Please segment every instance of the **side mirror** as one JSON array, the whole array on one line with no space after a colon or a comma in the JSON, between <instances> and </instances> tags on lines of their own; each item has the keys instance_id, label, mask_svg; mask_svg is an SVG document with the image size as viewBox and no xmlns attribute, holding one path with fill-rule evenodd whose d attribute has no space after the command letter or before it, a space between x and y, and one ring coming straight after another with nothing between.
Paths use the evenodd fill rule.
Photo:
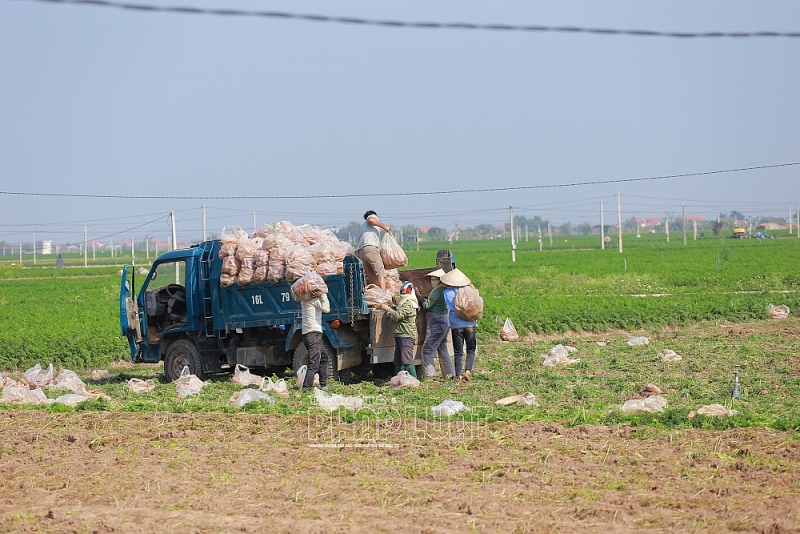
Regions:
<instances>
[{"instance_id":1,"label":"side mirror","mask_svg":"<svg viewBox=\"0 0 800 534\"><path fill-rule=\"evenodd\" d=\"M155 281L158 276L158 270L154 271L151 277L151 281Z\"/></svg>"}]
</instances>

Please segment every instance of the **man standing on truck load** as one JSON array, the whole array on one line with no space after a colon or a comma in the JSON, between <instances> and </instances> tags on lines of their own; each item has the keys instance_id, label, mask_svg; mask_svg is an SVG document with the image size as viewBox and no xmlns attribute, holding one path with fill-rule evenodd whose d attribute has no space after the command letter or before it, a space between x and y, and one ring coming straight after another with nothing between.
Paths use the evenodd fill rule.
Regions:
<instances>
[{"instance_id":1,"label":"man standing on truck load","mask_svg":"<svg viewBox=\"0 0 800 534\"><path fill-rule=\"evenodd\" d=\"M303 302L301 306L302 314L302 335L303 341L308 351L308 362L306 375L302 386L304 390L313 388L315 374L319 373L319 383L323 390L326 386L330 356L323 340L322 325L322 314L330 312L330 304L326 294L322 292L320 295Z\"/></svg>"},{"instance_id":2,"label":"man standing on truck load","mask_svg":"<svg viewBox=\"0 0 800 534\"><path fill-rule=\"evenodd\" d=\"M433 360L434 351L438 352L440 367L444 379L455 377L455 370L446 346L447 336L450 332L449 319L449 312L444 299L444 286L440 284L440 277L446 273L440 268L424 276L430 278L433 289L427 298L421 300L421 306L427 310L426 317L427 326L425 339L422 350L424 378L435 378L435 368Z\"/></svg>"},{"instance_id":3,"label":"man standing on truck load","mask_svg":"<svg viewBox=\"0 0 800 534\"><path fill-rule=\"evenodd\" d=\"M448 286L444 292L445 301L449 311L449 321L454 351L454 361L457 380L462 380L462 360L464 352L464 346L466 345L466 367L463 373L463 380L471 382L471 372L474 365L476 354L476 337L475 333L476 321L471 321L464 319L457 314L454 301L459 288L470 285L470 280L463 272L456 268L441 277L441 282Z\"/></svg>"},{"instance_id":4,"label":"man standing on truck load","mask_svg":"<svg viewBox=\"0 0 800 534\"><path fill-rule=\"evenodd\" d=\"M380 231L381 229L387 232L391 232L391 227L382 223L378 218L377 213L372 210L368 210L364 215L364 220L359 237L355 254L363 263L365 267L366 284L376 284L384 290L387 290L387 283L383 261L379 253L380 241Z\"/></svg>"},{"instance_id":5,"label":"man standing on truck load","mask_svg":"<svg viewBox=\"0 0 800 534\"><path fill-rule=\"evenodd\" d=\"M401 371L405 370L413 377L417 377L414 362L414 346L416 342L416 317L419 306L411 282L405 281L402 285L399 294L394 296L395 304L394 308L382 303L381 307L393 321L393 333L395 340L394 362L396 375Z\"/></svg>"}]
</instances>

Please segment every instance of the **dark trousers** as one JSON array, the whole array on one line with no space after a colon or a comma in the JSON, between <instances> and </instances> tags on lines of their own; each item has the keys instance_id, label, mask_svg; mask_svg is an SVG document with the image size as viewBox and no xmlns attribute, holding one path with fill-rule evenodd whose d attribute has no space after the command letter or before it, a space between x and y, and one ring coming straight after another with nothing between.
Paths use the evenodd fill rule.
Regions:
<instances>
[{"instance_id":1,"label":"dark trousers","mask_svg":"<svg viewBox=\"0 0 800 534\"><path fill-rule=\"evenodd\" d=\"M304 388L312 388L314 383L314 377L318 372L320 386L325 388L328 375L328 369L330 358L326 345L323 341L323 334L320 332L311 332L302 335L303 341L308 351L308 358L307 373L303 385Z\"/></svg>"},{"instance_id":2,"label":"dark trousers","mask_svg":"<svg viewBox=\"0 0 800 534\"><path fill-rule=\"evenodd\" d=\"M411 338L395 337L395 343L394 358L393 362L395 366L408 365L413 365L415 339Z\"/></svg>"},{"instance_id":3,"label":"dark trousers","mask_svg":"<svg viewBox=\"0 0 800 534\"><path fill-rule=\"evenodd\" d=\"M464 346L466 345L467 358L466 359L466 370L472 371L476 355L476 344L475 327L464 327L451 329L454 352L455 368L457 376L462 375L462 359L464 352Z\"/></svg>"}]
</instances>

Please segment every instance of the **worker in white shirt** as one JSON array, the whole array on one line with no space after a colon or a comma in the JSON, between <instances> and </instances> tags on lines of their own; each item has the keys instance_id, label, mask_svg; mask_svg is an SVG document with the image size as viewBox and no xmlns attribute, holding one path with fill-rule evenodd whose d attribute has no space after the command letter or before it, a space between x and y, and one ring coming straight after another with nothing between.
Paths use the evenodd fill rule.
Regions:
<instances>
[{"instance_id":1,"label":"worker in white shirt","mask_svg":"<svg viewBox=\"0 0 800 534\"><path fill-rule=\"evenodd\" d=\"M315 374L319 373L319 383L322 388L326 387L330 357L322 332L322 314L330 312L330 304L326 293L322 294L302 303L302 335L303 341L308 351L308 362L303 389L309 389L313 387Z\"/></svg>"}]
</instances>

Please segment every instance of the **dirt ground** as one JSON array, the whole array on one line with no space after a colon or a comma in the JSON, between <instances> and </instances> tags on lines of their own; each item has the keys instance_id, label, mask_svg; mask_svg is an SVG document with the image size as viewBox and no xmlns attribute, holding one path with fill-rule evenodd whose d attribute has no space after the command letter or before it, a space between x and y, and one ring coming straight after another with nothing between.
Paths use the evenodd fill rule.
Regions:
<instances>
[{"instance_id":1,"label":"dirt ground","mask_svg":"<svg viewBox=\"0 0 800 534\"><path fill-rule=\"evenodd\" d=\"M587 426L571 428L537 423L437 424L417 420L347 424L321 416L118 413L86 412L0 411L3 439L0 445L0 525L8 531L35 532L522 532L654 531L800 533L800 442L794 434L767 430L683 431Z\"/></svg>"}]
</instances>

